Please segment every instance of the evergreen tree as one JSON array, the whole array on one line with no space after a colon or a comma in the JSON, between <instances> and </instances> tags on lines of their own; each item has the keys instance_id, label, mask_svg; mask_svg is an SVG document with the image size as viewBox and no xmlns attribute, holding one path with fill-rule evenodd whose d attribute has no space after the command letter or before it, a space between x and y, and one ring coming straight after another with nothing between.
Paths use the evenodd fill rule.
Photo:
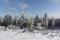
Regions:
<instances>
[{"instance_id":1,"label":"evergreen tree","mask_svg":"<svg viewBox=\"0 0 60 40\"><path fill-rule=\"evenodd\" d=\"M0 18L0 26L2 26L2 25L3 20L1 16Z\"/></svg>"},{"instance_id":2,"label":"evergreen tree","mask_svg":"<svg viewBox=\"0 0 60 40\"><path fill-rule=\"evenodd\" d=\"M39 22L39 18L37 14L34 21L36 21L34 23L35 28L36 27L38 22Z\"/></svg>"},{"instance_id":3,"label":"evergreen tree","mask_svg":"<svg viewBox=\"0 0 60 40\"><path fill-rule=\"evenodd\" d=\"M55 25L55 20L52 16L51 23L52 27L56 26Z\"/></svg>"},{"instance_id":4,"label":"evergreen tree","mask_svg":"<svg viewBox=\"0 0 60 40\"><path fill-rule=\"evenodd\" d=\"M13 25L18 26L18 23L19 19L18 15L16 15L13 21Z\"/></svg>"},{"instance_id":5,"label":"evergreen tree","mask_svg":"<svg viewBox=\"0 0 60 40\"><path fill-rule=\"evenodd\" d=\"M3 20L3 24L6 28L7 26L12 24L12 17L9 13L9 15L5 15Z\"/></svg>"},{"instance_id":6,"label":"evergreen tree","mask_svg":"<svg viewBox=\"0 0 60 40\"><path fill-rule=\"evenodd\" d=\"M44 15L44 20L45 26L47 29L48 25L48 17L46 13Z\"/></svg>"}]
</instances>

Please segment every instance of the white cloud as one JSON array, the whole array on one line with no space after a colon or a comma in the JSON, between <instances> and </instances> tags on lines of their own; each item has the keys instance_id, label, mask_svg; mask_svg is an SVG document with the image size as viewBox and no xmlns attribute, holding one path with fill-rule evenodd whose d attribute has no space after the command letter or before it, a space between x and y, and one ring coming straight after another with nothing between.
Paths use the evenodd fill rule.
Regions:
<instances>
[{"instance_id":1,"label":"white cloud","mask_svg":"<svg viewBox=\"0 0 60 40\"><path fill-rule=\"evenodd\" d=\"M25 3L20 3L19 5L20 9L24 10L25 9L29 7L29 5Z\"/></svg>"},{"instance_id":2,"label":"white cloud","mask_svg":"<svg viewBox=\"0 0 60 40\"><path fill-rule=\"evenodd\" d=\"M7 9L10 14L15 14L17 11L17 9L15 8L9 8Z\"/></svg>"},{"instance_id":3,"label":"white cloud","mask_svg":"<svg viewBox=\"0 0 60 40\"><path fill-rule=\"evenodd\" d=\"M10 8L7 10L12 11L16 11L18 9L14 8Z\"/></svg>"}]
</instances>

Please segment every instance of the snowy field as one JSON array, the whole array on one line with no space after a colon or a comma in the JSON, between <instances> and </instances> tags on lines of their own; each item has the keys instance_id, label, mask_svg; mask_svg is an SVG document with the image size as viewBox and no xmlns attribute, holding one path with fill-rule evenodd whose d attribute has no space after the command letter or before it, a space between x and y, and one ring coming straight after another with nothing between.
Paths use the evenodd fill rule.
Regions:
<instances>
[{"instance_id":1,"label":"snowy field","mask_svg":"<svg viewBox=\"0 0 60 40\"><path fill-rule=\"evenodd\" d=\"M60 40L60 30L55 30L51 31L53 30L48 30L43 32L39 32L35 31L34 33L26 32L23 33L23 32L19 30L18 31L14 31L8 30L10 31L0 31L0 40Z\"/></svg>"}]
</instances>

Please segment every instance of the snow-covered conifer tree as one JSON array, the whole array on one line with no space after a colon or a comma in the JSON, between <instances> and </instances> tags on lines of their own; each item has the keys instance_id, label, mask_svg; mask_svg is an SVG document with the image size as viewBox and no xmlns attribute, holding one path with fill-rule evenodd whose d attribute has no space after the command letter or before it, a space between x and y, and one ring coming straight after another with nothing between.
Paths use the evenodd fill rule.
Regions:
<instances>
[{"instance_id":1,"label":"snow-covered conifer tree","mask_svg":"<svg viewBox=\"0 0 60 40\"><path fill-rule=\"evenodd\" d=\"M48 27L48 17L46 13L44 15L44 19L45 27Z\"/></svg>"},{"instance_id":2,"label":"snow-covered conifer tree","mask_svg":"<svg viewBox=\"0 0 60 40\"><path fill-rule=\"evenodd\" d=\"M6 27L11 24L12 24L12 17L9 13L8 15L5 15L3 21L3 25Z\"/></svg>"}]
</instances>

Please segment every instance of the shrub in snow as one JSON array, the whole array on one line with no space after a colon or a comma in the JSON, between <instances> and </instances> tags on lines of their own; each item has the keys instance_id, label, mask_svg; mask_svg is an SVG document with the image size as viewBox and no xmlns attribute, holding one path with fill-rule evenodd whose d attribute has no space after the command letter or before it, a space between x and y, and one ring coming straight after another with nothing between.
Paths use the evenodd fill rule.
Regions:
<instances>
[{"instance_id":1,"label":"shrub in snow","mask_svg":"<svg viewBox=\"0 0 60 40\"><path fill-rule=\"evenodd\" d=\"M36 29L40 30L44 30L43 29L41 25L41 23L37 23L37 25Z\"/></svg>"},{"instance_id":2,"label":"shrub in snow","mask_svg":"<svg viewBox=\"0 0 60 40\"><path fill-rule=\"evenodd\" d=\"M33 32L34 30L34 26L32 24L26 28L25 27L23 32Z\"/></svg>"},{"instance_id":3,"label":"shrub in snow","mask_svg":"<svg viewBox=\"0 0 60 40\"><path fill-rule=\"evenodd\" d=\"M33 32L34 31L34 27L31 23L30 27L26 28L29 30L27 31Z\"/></svg>"},{"instance_id":4,"label":"shrub in snow","mask_svg":"<svg viewBox=\"0 0 60 40\"><path fill-rule=\"evenodd\" d=\"M12 25L8 25L7 28L9 29L13 29L13 26Z\"/></svg>"},{"instance_id":5,"label":"shrub in snow","mask_svg":"<svg viewBox=\"0 0 60 40\"><path fill-rule=\"evenodd\" d=\"M8 25L7 29L8 28L9 29L18 30L20 28L14 25Z\"/></svg>"},{"instance_id":6,"label":"shrub in snow","mask_svg":"<svg viewBox=\"0 0 60 40\"><path fill-rule=\"evenodd\" d=\"M44 27L46 26L41 26L41 23L37 23L37 27L36 25L35 29L41 31L47 30L48 29Z\"/></svg>"},{"instance_id":7,"label":"shrub in snow","mask_svg":"<svg viewBox=\"0 0 60 40\"><path fill-rule=\"evenodd\" d=\"M35 30L31 27L29 27L28 30L29 32L33 32Z\"/></svg>"},{"instance_id":8,"label":"shrub in snow","mask_svg":"<svg viewBox=\"0 0 60 40\"><path fill-rule=\"evenodd\" d=\"M6 28L4 26L0 26L0 31L4 31L2 30L6 31Z\"/></svg>"},{"instance_id":9,"label":"shrub in snow","mask_svg":"<svg viewBox=\"0 0 60 40\"><path fill-rule=\"evenodd\" d=\"M24 27L23 32L28 32L28 30L29 29L25 28Z\"/></svg>"}]
</instances>

